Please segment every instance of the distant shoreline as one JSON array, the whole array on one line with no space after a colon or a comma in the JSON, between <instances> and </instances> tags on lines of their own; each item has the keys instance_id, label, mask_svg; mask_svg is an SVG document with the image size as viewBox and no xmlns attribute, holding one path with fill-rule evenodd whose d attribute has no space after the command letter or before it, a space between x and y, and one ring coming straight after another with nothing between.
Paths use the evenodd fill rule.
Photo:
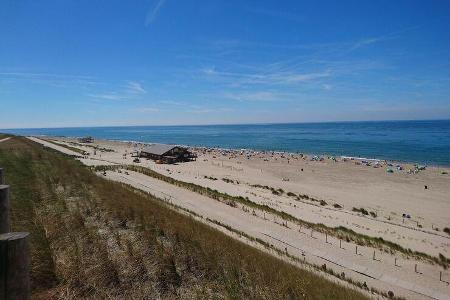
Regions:
<instances>
[{"instance_id":1,"label":"distant shoreline","mask_svg":"<svg viewBox=\"0 0 450 300\"><path fill-rule=\"evenodd\" d=\"M277 151L289 153L302 153L310 155L343 156L361 157L405 163L417 163L422 165L450 167L450 120L441 120L437 121L408 121L362 122L281 124L235 125L181 126L97 127L73 128L39 129L7 130L4 132L18 135L82 137L91 136L97 139L154 143L166 143L199 147L230 149L250 149L254 151Z\"/></svg>"},{"instance_id":2,"label":"distant shoreline","mask_svg":"<svg viewBox=\"0 0 450 300\"><path fill-rule=\"evenodd\" d=\"M291 155L297 155L301 154L305 155L309 157L314 157L314 156L327 158L334 157L342 159L346 159L354 161L367 161L372 163L377 162L396 165L399 164L405 164L415 166L423 166L430 167L438 169L445 169L450 170L450 166L444 165L426 164L422 164L417 162L377 158L375 157L371 158L347 155L336 155L324 153L319 154L317 153L300 152L302 151L293 152L278 150L263 150L247 148L239 148L241 149L234 148L212 147L197 145L191 145L172 143L166 143L169 144L176 145L185 147L193 149L203 149L219 151L223 151L238 152L243 151L261 153L273 153ZM93 144L95 144L95 140L100 141L114 142L127 143L133 143L145 145L152 144L163 144L165 143L151 142L147 142L131 140L122 140L108 139L98 138L100 139L95 139ZM63 136L41 135L36 135L35 137L59 138L63 138L74 139L81 138L81 136Z\"/></svg>"}]
</instances>

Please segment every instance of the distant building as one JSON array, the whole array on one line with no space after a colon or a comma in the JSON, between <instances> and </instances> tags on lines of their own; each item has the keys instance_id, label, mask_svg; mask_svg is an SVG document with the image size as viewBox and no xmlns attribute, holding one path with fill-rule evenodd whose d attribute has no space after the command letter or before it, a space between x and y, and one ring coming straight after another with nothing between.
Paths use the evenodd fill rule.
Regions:
<instances>
[{"instance_id":1,"label":"distant building","mask_svg":"<svg viewBox=\"0 0 450 300\"><path fill-rule=\"evenodd\" d=\"M93 143L94 141L93 137L89 136L87 137L78 138L78 142L83 143Z\"/></svg>"},{"instance_id":2,"label":"distant building","mask_svg":"<svg viewBox=\"0 0 450 300\"><path fill-rule=\"evenodd\" d=\"M197 156L189 151L184 147L174 145L158 144L153 144L144 147L139 153L139 157L151 159L163 163L167 163L171 164L172 163L190 161L195 160Z\"/></svg>"}]
</instances>

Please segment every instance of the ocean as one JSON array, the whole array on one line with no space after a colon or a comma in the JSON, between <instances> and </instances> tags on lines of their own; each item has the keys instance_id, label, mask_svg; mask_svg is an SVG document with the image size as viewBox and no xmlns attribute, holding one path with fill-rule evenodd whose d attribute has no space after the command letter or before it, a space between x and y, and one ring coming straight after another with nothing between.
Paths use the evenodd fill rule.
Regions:
<instances>
[{"instance_id":1,"label":"ocean","mask_svg":"<svg viewBox=\"0 0 450 300\"><path fill-rule=\"evenodd\" d=\"M86 127L74 128L7 129L0 130L2 132L24 135L43 135L77 137L86 136L102 139L149 142L225 148L283 151L322 155L340 155L410 162L431 165L450 166L450 120L435 120L431 121L392 121L308 123L280 124L236 125L169 126Z\"/></svg>"}]
</instances>

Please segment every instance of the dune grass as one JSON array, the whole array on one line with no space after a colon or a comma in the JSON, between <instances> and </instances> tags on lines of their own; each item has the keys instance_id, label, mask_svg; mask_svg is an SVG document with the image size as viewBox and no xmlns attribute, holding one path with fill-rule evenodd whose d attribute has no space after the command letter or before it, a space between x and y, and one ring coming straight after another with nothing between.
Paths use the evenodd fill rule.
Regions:
<instances>
[{"instance_id":1,"label":"dune grass","mask_svg":"<svg viewBox=\"0 0 450 300\"><path fill-rule=\"evenodd\" d=\"M159 199L126 186L106 180L94 174L74 159L45 148L31 141L16 137L0 145L0 164L5 170L7 183L11 185L12 219L13 230L31 231L32 275L33 297L39 299L63 298L68 299L91 298L138 298L241 299L365 299L358 291L337 284L310 272L303 270L238 241L186 215L172 210Z\"/></svg>"},{"instance_id":2,"label":"dune grass","mask_svg":"<svg viewBox=\"0 0 450 300\"><path fill-rule=\"evenodd\" d=\"M405 248L398 244L384 239L381 237L376 237L370 236L356 232L351 229L342 226L334 227L329 227L321 223L314 223L302 220L288 213L273 208L267 205L254 202L247 197L237 196L233 196L208 187L201 186L196 184L175 179L157 172L145 167L133 165L111 165L107 166L100 166L92 167L95 171L114 170L122 168L141 173L177 186L182 187L208 197L228 204L236 208L238 202L249 207L270 213L278 216L285 220L310 228L323 233L326 233L337 238L352 242L362 246L377 247L379 250L393 253L397 251L406 255L438 264L447 269L450 265L450 259L441 254L438 257L429 255L429 254ZM283 194L283 190L275 190L269 187L275 195ZM352 208L355 211L361 212L360 209ZM253 187L261 187L258 184ZM328 205L325 202L320 205ZM368 214L367 210L363 210Z\"/></svg>"}]
</instances>

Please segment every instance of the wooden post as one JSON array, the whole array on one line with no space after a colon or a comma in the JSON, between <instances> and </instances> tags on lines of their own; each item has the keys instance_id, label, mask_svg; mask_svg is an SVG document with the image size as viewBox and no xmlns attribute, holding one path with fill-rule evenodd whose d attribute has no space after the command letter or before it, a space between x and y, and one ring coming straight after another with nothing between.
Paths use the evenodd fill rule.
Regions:
<instances>
[{"instance_id":1,"label":"wooden post","mask_svg":"<svg viewBox=\"0 0 450 300\"><path fill-rule=\"evenodd\" d=\"M309 236L313 237L313 230L311 230L311 235Z\"/></svg>"},{"instance_id":2,"label":"wooden post","mask_svg":"<svg viewBox=\"0 0 450 300\"><path fill-rule=\"evenodd\" d=\"M355 249L355 254L358 254L358 246L356 244Z\"/></svg>"},{"instance_id":3,"label":"wooden post","mask_svg":"<svg viewBox=\"0 0 450 300\"><path fill-rule=\"evenodd\" d=\"M442 271L440 271L440 281L442 281Z\"/></svg>"},{"instance_id":4,"label":"wooden post","mask_svg":"<svg viewBox=\"0 0 450 300\"><path fill-rule=\"evenodd\" d=\"M30 299L30 278L29 274L30 260L29 248L27 238L30 233L24 232L13 232L11 233L0 234L0 299L10 300L15 299Z\"/></svg>"},{"instance_id":5,"label":"wooden post","mask_svg":"<svg viewBox=\"0 0 450 300\"><path fill-rule=\"evenodd\" d=\"M340 238L339 242L339 246L342 250L342 246L341 243L342 245L342 240Z\"/></svg>"},{"instance_id":6,"label":"wooden post","mask_svg":"<svg viewBox=\"0 0 450 300\"><path fill-rule=\"evenodd\" d=\"M397 258L395 258L394 265L397 266Z\"/></svg>"},{"instance_id":7,"label":"wooden post","mask_svg":"<svg viewBox=\"0 0 450 300\"><path fill-rule=\"evenodd\" d=\"M9 212L10 208L9 187L8 185L0 185L0 234L9 232L10 230L10 217Z\"/></svg>"},{"instance_id":8,"label":"wooden post","mask_svg":"<svg viewBox=\"0 0 450 300\"><path fill-rule=\"evenodd\" d=\"M417 264L415 264L415 271L417 274Z\"/></svg>"},{"instance_id":9,"label":"wooden post","mask_svg":"<svg viewBox=\"0 0 450 300\"><path fill-rule=\"evenodd\" d=\"M2 168L0 168L0 185L4 185L5 184L4 169Z\"/></svg>"},{"instance_id":10,"label":"wooden post","mask_svg":"<svg viewBox=\"0 0 450 300\"><path fill-rule=\"evenodd\" d=\"M326 239L326 243L328 243L327 236L327 234L325 234Z\"/></svg>"},{"instance_id":11,"label":"wooden post","mask_svg":"<svg viewBox=\"0 0 450 300\"><path fill-rule=\"evenodd\" d=\"M373 260L377 260L375 258L375 249L373 252Z\"/></svg>"}]
</instances>

